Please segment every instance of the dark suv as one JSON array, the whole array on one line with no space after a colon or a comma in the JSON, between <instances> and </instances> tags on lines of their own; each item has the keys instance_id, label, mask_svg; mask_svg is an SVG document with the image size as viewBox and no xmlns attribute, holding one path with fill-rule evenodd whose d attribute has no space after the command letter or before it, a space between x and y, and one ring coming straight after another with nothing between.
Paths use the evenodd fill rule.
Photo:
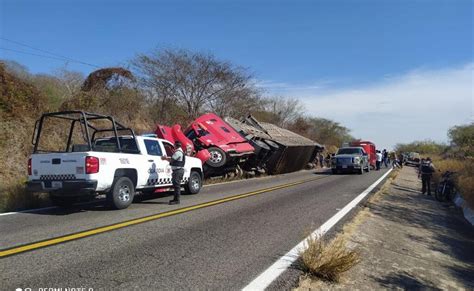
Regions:
<instances>
[{"instance_id":1,"label":"dark suv","mask_svg":"<svg viewBox=\"0 0 474 291\"><path fill-rule=\"evenodd\" d=\"M368 160L368 155L362 147L345 147L339 149L335 156L333 157L331 162L332 166L332 172L335 174L341 172L356 172L363 175L364 170L368 172L370 171L370 164Z\"/></svg>"}]
</instances>

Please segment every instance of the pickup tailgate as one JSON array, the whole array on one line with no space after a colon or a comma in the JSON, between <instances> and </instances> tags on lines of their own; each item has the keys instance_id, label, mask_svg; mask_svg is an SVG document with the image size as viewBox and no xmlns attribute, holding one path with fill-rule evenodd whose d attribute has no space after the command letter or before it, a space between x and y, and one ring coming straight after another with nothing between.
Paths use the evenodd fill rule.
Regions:
<instances>
[{"instance_id":1,"label":"pickup tailgate","mask_svg":"<svg viewBox=\"0 0 474 291\"><path fill-rule=\"evenodd\" d=\"M85 171L85 161L86 153L82 152L83 153L59 153L37 154L33 154L31 157L31 176L29 176L29 180L58 181L84 179L86 178Z\"/></svg>"}]
</instances>

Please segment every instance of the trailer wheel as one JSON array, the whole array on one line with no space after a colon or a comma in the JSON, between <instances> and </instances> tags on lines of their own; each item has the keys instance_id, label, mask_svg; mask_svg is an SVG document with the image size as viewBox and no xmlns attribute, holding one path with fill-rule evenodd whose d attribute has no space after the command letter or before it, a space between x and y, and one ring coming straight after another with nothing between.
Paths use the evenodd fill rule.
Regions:
<instances>
[{"instance_id":1,"label":"trailer wheel","mask_svg":"<svg viewBox=\"0 0 474 291\"><path fill-rule=\"evenodd\" d=\"M198 172L194 171L191 171L189 179L186 185L185 184L185 189L188 194L195 194L199 193L199 192L202 187L202 180L201 176Z\"/></svg>"},{"instance_id":2,"label":"trailer wheel","mask_svg":"<svg viewBox=\"0 0 474 291\"><path fill-rule=\"evenodd\" d=\"M227 157L225 152L221 149L217 147L209 147L208 150L210 154L210 158L205 162L210 166L216 168L223 166L227 161Z\"/></svg>"},{"instance_id":3,"label":"trailer wheel","mask_svg":"<svg viewBox=\"0 0 474 291\"><path fill-rule=\"evenodd\" d=\"M113 209L124 209L130 206L133 200L135 193L134 185L130 178L123 176L121 177L116 177L111 190L107 194L107 202L109 206Z\"/></svg>"}]
</instances>

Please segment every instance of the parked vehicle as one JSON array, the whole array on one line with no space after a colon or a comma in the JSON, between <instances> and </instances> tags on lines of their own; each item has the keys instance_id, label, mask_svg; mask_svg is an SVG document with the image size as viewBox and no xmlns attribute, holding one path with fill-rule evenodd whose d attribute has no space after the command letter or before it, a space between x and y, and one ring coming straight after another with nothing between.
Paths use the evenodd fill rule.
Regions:
<instances>
[{"instance_id":1,"label":"parked vehicle","mask_svg":"<svg viewBox=\"0 0 474 291\"><path fill-rule=\"evenodd\" d=\"M457 192L455 186L454 179L455 172L450 171L446 171L442 176L442 179L439 184L436 190L435 197L438 201L443 202L451 201L453 200L456 193Z\"/></svg>"},{"instance_id":2,"label":"parked vehicle","mask_svg":"<svg viewBox=\"0 0 474 291\"><path fill-rule=\"evenodd\" d=\"M332 157L331 162L332 172L335 174L341 172L356 172L363 175L364 171L370 172L370 164L368 159L368 155L362 147L343 147L345 148L340 148L334 157Z\"/></svg>"},{"instance_id":3,"label":"parked vehicle","mask_svg":"<svg viewBox=\"0 0 474 291\"><path fill-rule=\"evenodd\" d=\"M376 166L376 148L375 144L369 141L365 141L355 140L357 141L352 141L349 146L356 147L362 147L367 154L369 163L373 170Z\"/></svg>"},{"instance_id":4,"label":"parked vehicle","mask_svg":"<svg viewBox=\"0 0 474 291\"><path fill-rule=\"evenodd\" d=\"M405 164L406 165L411 165L416 167L420 166L420 160L421 162L420 154L416 152L410 152L406 155Z\"/></svg>"},{"instance_id":5,"label":"parked vehicle","mask_svg":"<svg viewBox=\"0 0 474 291\"><path fill-rule=\"evenodd\" d=\"M119 209L127 208L132 202L136 192L146 192L165 191L171 187L171 168L168 161L161 158L173 154L174 145L168 141L151 136L136 136L133 130L115 121L114 117L79 111L65 111L43 114L36 124L32 141L35 149L28 162L28 188L35 192L48 192L53 202L58 205L67 206L75 202L79 199L89 199L98 194L105 194L107 202L112 208ZM202 186L203 176L202 163L198 158L186 157L185 172L182 184L188 193L195 194L199 192ZM56 132L67 132L63 144L58 143L48 144L51 125L56 128Z\"/></svg>"}]
</instances>

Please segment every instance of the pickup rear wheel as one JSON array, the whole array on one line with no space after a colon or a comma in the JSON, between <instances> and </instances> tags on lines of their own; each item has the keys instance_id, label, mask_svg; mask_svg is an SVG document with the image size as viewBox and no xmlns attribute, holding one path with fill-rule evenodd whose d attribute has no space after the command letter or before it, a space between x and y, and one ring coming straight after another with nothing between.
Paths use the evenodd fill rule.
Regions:
<instances>
[{"instance_id":1,"label":"pickup rear wheel","mask_svg":"<svg viewBox=\"0 0 474 291\"><path fill-rule=\"evenodd\" d=\"M107 194L107 202L109 206L113 209L124 209L130 206L133 200L135 194L135 190L134 185L130 178L123 176L121 177L116 177L112 186L112 189Z\"/></svg>"},{"instance_id":2,"label":"pickup rear wheel","mask_svg":"<svg viewBox=\"0 0 474 291\"><path fill-rule=\"evenodd\" d=\"M210 166L216 168L223 166L227 161L227 157L225 152L221 149L217 147L209 147L208 150L210 154L210 158L205 162Z\"/></svg>"},{"instance_id":3,"label":"pickup rear wheel","mask_svg":"<svg viewBox=\"0 0 474 291\"><path fill-rule=\"evenodd\" d=\"M198 172L194 171L191 171L189 179L186 185L185 186L186 193L191 194L196 194L199 192L202 187L202 180L201 176Z\"/></svg>"}]
</instances>

